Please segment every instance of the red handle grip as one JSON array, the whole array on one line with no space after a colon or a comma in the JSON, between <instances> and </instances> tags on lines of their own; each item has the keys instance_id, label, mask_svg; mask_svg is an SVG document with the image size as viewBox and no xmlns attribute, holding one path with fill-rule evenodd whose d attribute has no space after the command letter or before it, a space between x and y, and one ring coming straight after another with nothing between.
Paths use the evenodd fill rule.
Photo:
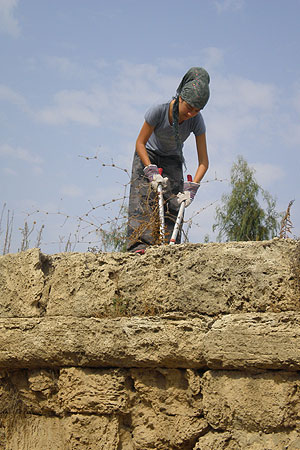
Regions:
<instances>
[{"instance_id":1,"label":"red handle grip","mask_svg":"<svg viewBox=\"0 0 300 450\"><path fill-rule=\"evenodd\" d=\"M162 175L163 169L161 168L159 168L158 171L160 175Z\"/></svg>"},{"instance_id":2,"label":"red handle grip","mask_svg":"<svg viewBox=\"0 0 300 450\"><path fill-rule=\"evenodd\" d=\"M191 175L187 175L187 181L192 182L192 176Z\"/></svg>"}]
</instances>

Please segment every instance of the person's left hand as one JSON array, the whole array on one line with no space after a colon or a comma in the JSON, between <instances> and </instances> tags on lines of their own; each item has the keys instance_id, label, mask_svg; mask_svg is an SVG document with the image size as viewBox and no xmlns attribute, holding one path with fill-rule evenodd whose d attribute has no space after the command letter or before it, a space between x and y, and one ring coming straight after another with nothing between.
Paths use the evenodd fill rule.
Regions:
<instances>
[{"instance_id":1,"label":"person's left hand","mask_svg":"<svg viewBox=\"0 0 300 450\"><path fill-rule=\"evenodd\" d=\"M196 183L191 181L186 181L188 182L184 182L183 191L183 193L179 192L177 195L177 201L179 205L184 201L185 201L185 206L188 207L194 199L197 192L200 186L200 183Z\"/></svg>"}]
</instances>

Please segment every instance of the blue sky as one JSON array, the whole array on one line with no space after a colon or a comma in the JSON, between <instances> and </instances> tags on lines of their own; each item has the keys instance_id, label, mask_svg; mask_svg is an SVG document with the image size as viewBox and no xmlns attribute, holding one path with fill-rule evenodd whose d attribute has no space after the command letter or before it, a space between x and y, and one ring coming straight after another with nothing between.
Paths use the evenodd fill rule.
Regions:
<instances>
[{"instance_id":1,"label":"blue sky","mask_svg":"<svg viewBox=\"0 0 300 450\"><path fill-rule=\"evenodd\" d=\"M256 180L277 199L277 211L285 211L290 200L296 199L291 211L294 235L300 236L299 154L300 144L300 30L299 26L300 0L192 0L188 2L173 0L109 0L0 0L0 47L1 55L0 92L0 212L4 203L15 217L10 251L19 249L24 220L31 226L36 223L30 239L33 246L38 227L45 225L41 249L46 253L61 251L68 236L79 242L74 249L80 252L97 243L94 229L117 215L117 201L103 208L104 203L124 196L124 186L130 181L125 171L101 165L113 163L130 171L136 137L142 124L145 111L153 104L171 99L184 73L192 66L204 66L211 75L211 99L202 113L206 124L210 166L195 200L188 210L186 218L194 217L190 235L191 242L202 242L206 234L215 239L212 228L216 206L224 193L229 192L230 169L239 154L256 170ZM188 173L196 171L196 155L194 138L190 137L185 146ZM3 233L0 237L0 252L3 241ZM79 223L79 234L74 237Z\"/></svg>"}]
</instances>

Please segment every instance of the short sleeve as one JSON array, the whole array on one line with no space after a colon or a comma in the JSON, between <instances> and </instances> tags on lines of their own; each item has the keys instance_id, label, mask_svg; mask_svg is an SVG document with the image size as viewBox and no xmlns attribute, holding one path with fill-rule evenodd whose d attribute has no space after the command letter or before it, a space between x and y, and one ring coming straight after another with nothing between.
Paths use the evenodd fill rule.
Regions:
<instances>
[{"instance_id":1,"label":"short sleeve","mask_svg":"<svg viewBox=\"0 0 300 450\"><path fill-rule=\"evenodd\" d=\"M206 128L203 117L202 116L200 112L195 117L193 130L192 130L196 137L206 132Z\"/></svg>"},{"instance_id":2,"label":"short sleeve","mask_svg":"<svg viewBox=\"0 0 300 450\"><path fill-rule=\"evenodd\" d=\"M156 105L147 110L144 117L145 120L150 126L155 127L160 123L161 123L163 110L162 109L162 105Z\"/></svg>"}]
</instances>

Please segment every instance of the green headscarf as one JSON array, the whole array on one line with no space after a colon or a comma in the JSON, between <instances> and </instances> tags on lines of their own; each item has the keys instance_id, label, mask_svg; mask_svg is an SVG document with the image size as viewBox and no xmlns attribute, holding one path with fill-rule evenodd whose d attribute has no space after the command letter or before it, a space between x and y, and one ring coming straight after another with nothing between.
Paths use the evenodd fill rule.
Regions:
<instances>
[{"instance_id":1,"label":"green headscarf","mask_svg":"<svg viewBox=\"0 0 300 450\"><path fill-rule=\"evenodd\" d=\"M199 109L203 109L207 102L209 98L209 85L210 79L209 75L205 69L200 67L193 67L185 74L180 84L177 89L177 96L181 96L181 98L193 107Z\"/></svg>"},{"instance_id":2,"label":"green headscarf","mask_svg":"<svg viewBox=\"0 0 300 450\"><path fill-rule=\"evenodd\" d=\"M173 107L173 125L177 146L177 147L181 149L181 157L183 162L182 145L180 141L178 124L179 118L179 96L190 105L195 108L199 109L203 109L207 102L210 94L209 90L209 86L210 78L208 72L204 68L198 67L193 67L183 76L182 80L177 89L176 94L175 101Z\"/></svg>"}]
</instances>

